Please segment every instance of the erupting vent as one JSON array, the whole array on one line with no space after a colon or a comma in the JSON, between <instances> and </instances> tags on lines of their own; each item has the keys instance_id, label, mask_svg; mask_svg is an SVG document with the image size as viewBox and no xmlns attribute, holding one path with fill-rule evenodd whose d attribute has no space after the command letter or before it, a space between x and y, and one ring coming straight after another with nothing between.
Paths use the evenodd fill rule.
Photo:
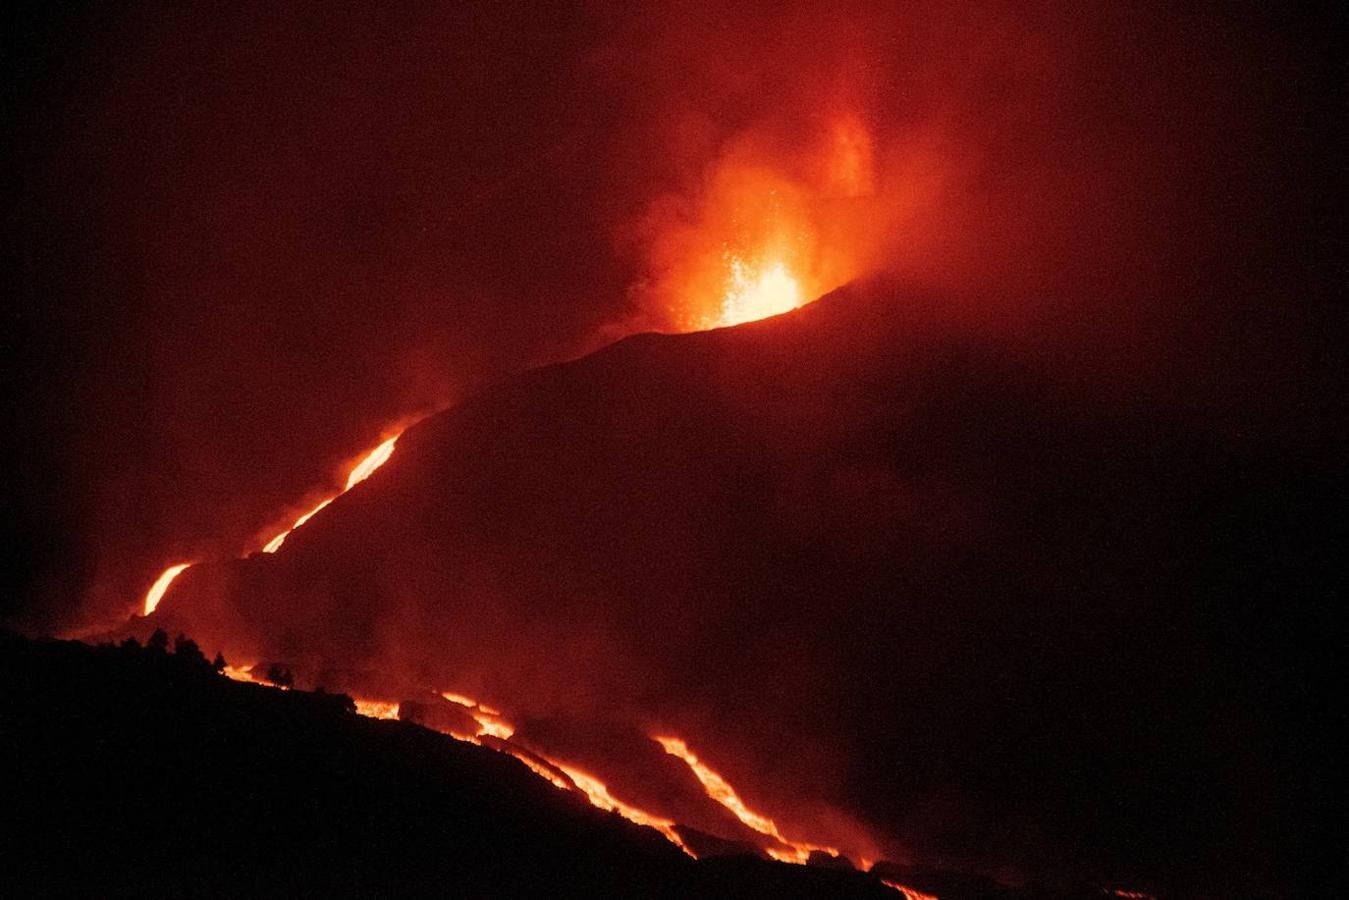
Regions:
<instances>
[{"instance_id":1,"label":"erupting vent","mask_svg":"<svg viewBox=\"0 0 1349 900\"><path fill-rule=\"evenodd\" d=\"M727 326L753 321L787 312L797 308L803 304L802 291L797 281L781 261L755 269L736 256L730 260L730 279L717 324Z\"/></svg>"}]
</instances>

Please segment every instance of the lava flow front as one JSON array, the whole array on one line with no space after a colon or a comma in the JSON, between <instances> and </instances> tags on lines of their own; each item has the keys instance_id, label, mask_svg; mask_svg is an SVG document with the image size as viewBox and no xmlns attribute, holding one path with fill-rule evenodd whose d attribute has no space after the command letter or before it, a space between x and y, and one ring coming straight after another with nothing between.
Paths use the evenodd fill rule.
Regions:
<instances>
[{"instance_id":1,"label":"lava flow front","mask_svg":"<svg viewBox=\"0 0 1349 900\"><path fill-rule=\"evenodd\" d=\"M262 548L262 553L276 553L290 534L344 493L368 478L392 456L399 434L383 442L367 454L350 470L343 488L339 493L326 499L294 521L292 525L269 540ZM180 563L169 567L162 572L146 594L143 605L143 615L149 616L157 607L175 578L190 567L193 563Z\"/></svg>"},{"instance_id":2,"label":"lava flow front","mask_svg":"<svg viewBox=\"0 0 1349 900\"><path fill-rule=\"evenodd\" d=\"M174 579L191 565L191 563L182 563L168 567L156 580L147 593L144 602L144 615L148 615L153 612L168 589Z\"/></svg>"},{"instance_id":3,"label":"lava flow front","mask_svg":"<svg viewBox=\"0 0 1349 900\"><path fill-rule=\"evenodd\" d=\"M691 769L710 797L729 811L740 821L751 829L776 841L781 846L767 846L764 851L774 858L784 862L805 863L812 851L819 851L836 857L840 853L836 848L788 840L782 835L777 826L772 820L749 809L731 786L723 777L700 761L689 749L685 741L675 737L653 737L667 753L680 759Z\"/></svg>"},{"instance_id":4,"label":"lava flow front","mask_svg":"<svg viewBox=\"0 0 1349 900\"><path fill-rule=\"evenodd\" d=\"M397 435L383 442L363 458L350 472L345 485L341 493L351 490L355 485L365 480L391 457L397 440ZM281 547L288 535L330 504L337 497L333 497L324 500L315 507L301 516L287 529L276 535L262 548L264 553L274 553Z\"/></svg>"},{"instance_id":5,"label":"lava flow front","mask_svg":"<svg viewBox=\"0 0 1349 900\"><path fill-rule=\"evenodd\" d=\"M689 856L698 857L679 834L677 823L671 818L641 808L615 796L600 777L569 762L544 756L535 746L526 747L511 741L517 729L497 708L485 705L462 693L442 690L438 696L465 711L479 726L475 735L426 721L421 724L454 739L511 755L540 777L560 790L577 792L595 807L614 813L636 824L652 828ZM814 851L837 857L840 851L833 847L791 840L785 837L772 819L749 808L725 778L702 762L689 748L685 740L671 736L651 737L667 753L683 761L711 799L718 803L748 828L768 839L762 849L769 856L782 862L804 864ZM390 720L405 718L400 703L387 700L358 698L354 701L356 713L367 717ZM247 667L227 666L224 671L231 679L266 684Z\"/></svg>"}]
</instances>

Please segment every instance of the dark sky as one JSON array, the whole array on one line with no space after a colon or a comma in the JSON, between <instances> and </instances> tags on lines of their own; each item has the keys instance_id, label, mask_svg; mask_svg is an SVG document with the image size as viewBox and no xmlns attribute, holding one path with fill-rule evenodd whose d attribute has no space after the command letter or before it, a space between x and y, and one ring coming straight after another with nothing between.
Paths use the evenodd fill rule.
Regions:
<instances>
[{"instance_id":1,"label":"dark sky","mask_svg":"<svg viewBox=\"0 0 1349 900\"><path fill-rule=\"evenodd\" d=\"M378 442L384 430L522 367L578 354L632 330L675 327L666 253L681 228L695 228L719 166L737 154L776 165L790 183L816 187L812 150L840 114L856 115L871 133L887 219L858 269L890 269L948 292L952 322L1048 344L1080 347L1083 370L1110 370L1123 386L1176 382L1176 397L1226 427L1325 431L1336 346L1340 179L1329 145L1342 82L1326 16L1265 13L1256 3L1190 13L990 4L952 9L925 3L882 14L863 4L674 5L620 13L602 4L431 4L403 7L290 2L249 10L198 4L171 12L135 4L32 5L13 14L5 46L5 382L7 618L44 630L124 615L166 563L249 550L259 534L334 487L347 460ZM1227 284L1222 304L1186 304L1186 284Z\"/></svg>"}]
</instances>

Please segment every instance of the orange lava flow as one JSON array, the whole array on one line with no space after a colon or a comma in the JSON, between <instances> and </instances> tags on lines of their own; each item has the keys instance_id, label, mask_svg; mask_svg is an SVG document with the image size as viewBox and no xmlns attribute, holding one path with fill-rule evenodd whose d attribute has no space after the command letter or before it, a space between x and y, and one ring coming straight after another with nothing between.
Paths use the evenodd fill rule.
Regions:
<instances>
[{"instance_id":1,"label":"orange lava flow","mask_svg":"<svg viewBox=\"0 0 1349 900\"><path fill-rule=\"evenodd\" d=\"M507 742L514 733L514 727L502 717L498 710L483 705L463 694L447 691L440 694L448 701L467 708L479 726L478 736L492 736L503 743L492 745L499 749L503 748L536 774L563 790L580 790L596 808L615 812L632 822L655 829L690 856L694 855L675 831L673 821L659 817L614 798L600 779L588 773L547 759L543 761L558 771L552 771L523 752L513 752ZM451 734L454 738L482 745L474 738ZM569 779L569 783L557 774L559 771Z\"/></svg>"},{"instance_id":2,"label":"orange lava flow","mask_svg":"<svg viewBox=\"0 0 1349 900\"><path fill-rule=\"evenodd\" d=\"M881 883L899 892L908 900L939 900L938 896L919 891L899 883L883 879L881 879Z\"/></svg>"},{"instance_id":3,"label":"orange lava flow","mask_svg":"<svg viewBox=\"0 0 1349 900\"><path fill-rule=\"evenodd\" d=\"M191 563L183 563L168 567L157 579L147 593L144 602L144 615L149 616L158 605L174 579L191 565Z\"/></svg>"},{"instance_id":4,"label":"orange lava flow","mask_svg":"<svg viewBox=\"0 0 1349 900\"><path fill-rule=\"evenodd\" d=\"M674 829L674 822L658 817L618 800L610 795L605 785L595 777L574 768L559 764L554 764L573 781L578 789L588 797L592 805L605 810L615 812L632 822L655 829L690 856L696 857L685 844Z\"/></svg>"},{"instance_id":5,"label":"orange lava flow","mask_svg":"<svg viewBox=\"0 0 1349 900\"><path fill-rule=\"evenodd\" d=\"M506 751L526 766L537 775L551 783L556 787L564 791L577 790L577 786L573 783L568 782L565 778L521 752L518 752L508 746Z\"/></svg>"},{"instance_id":6,"label":"orange lava flow","mask_svg":"<svg viewBox=\"0 0 1349 900\"><path fill-rule=\"evenodd\" d=\"M226 665L222 673L232 680L260 684L267 684L253 676L250 670L246 668Z\"/></svg>"},{"instance_id":7,"label":"orange lava flow","mask_svg":"<svg viewBox=\"0 0 1349 900\"><path fill-rule=\"evenodd\" d=\"M514 734L514 727L502 717L498 710L483 706L467 696L451 692L442 692L441 696L448 701L467 708L479 727L478 736L487 735L503 740L509 739Z\"/></svg>"},{"instance_id":8,"label":"orange lava flow","mask_svg":"<svg viewBox=\"0 0 1349 900\"><path fill-rule=\"evenodd\" d=\"M358 714L372 718L393 720L398 718L400 704L380 701L356 699L354 703Z\"/></svg>"},{"instance_id":9,"label":"orange lava flow","mask_svg":"<svg viewBox=\"0 0 1349 900\"><path fill-rule=\"evenodd\" d=\"M686 763L704 787L707 795L728 810L747 827L776 841L783 846L766 848L766 852L773 858L784 862L805 863L812 851L821 851L836 857L840 852L835 848L792 841L784 837L772 820L748 808L743 801L724 778L701 762L690 750L681 738L657 736L653 738L665 751Z\"/></svg>"},{"instance_id":10,"label":"orange lava flow","mask_svg":"<svg viewBox=\"0 0 1349 900\"><path fill-rule=\"evenodd\" d=\"M393 453L398 436L394 436L385 441L365 456L350 472L342 492L344 493L366 479L389 459ZM331 503L337 497L333 497L325 500L299 518L287 529L274 537L263 546L262 553L274 553L282 546L289 534Z\"/></svg>"}]
</instances>

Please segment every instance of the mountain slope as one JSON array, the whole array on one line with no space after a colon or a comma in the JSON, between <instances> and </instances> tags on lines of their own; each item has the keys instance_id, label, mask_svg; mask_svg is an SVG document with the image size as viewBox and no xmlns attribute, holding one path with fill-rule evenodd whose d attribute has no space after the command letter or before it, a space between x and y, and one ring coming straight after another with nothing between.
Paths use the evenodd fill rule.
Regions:
<instances>
[{"instance_id":1,"label":"mountain slope","mask_svg":"<svg viewBox=\"0 0 1349 900\"><path fill-rule=\"evenodd\" d=\"M0 742L9 782L0 821L7 836L0 885L6 896L96 895L101 896L551 896L793 896L894 897L874 876L774 864L748 858L695 863L656 835L553 789L504 755L472 747L409 724L365 719L347 710L344 696L287 692L229 681L206 667L162 652L51 642L31 643L0 632L0 674L6 687L0 706Z\"/></svg>"},{"instance_id":2,"label":"mountain slope","mask_svg":"<svg viewBox=\"0 0 1349 900\"><path fill-rule=\"evenodd\" d=\"M1230 433L1182 406L1096 378L1088 364L1041 359L936 323L935 301L877 282L851 286L791 315L712 333L631 338L582 360L529 373L408 430L389 464L293 534L276 556L192 568L179 579L154 618L242 659L283 659L316 684L334 669L356 670L370 687L463 689L503 707L518 721L544 720L578 747L605 725L683 736L757 807L792 829L859 854L943 859L1024 876L1097 879L1138 876L1178 886L1278 883L1302 845L1300 803L1322 761L1317 748L1285 741L1320 710L1285 702L1296 678L1313 677L1323 658L1299 644L1327 589L1329 473L1262 438ZM623 755L592 747L588 760L613 785L644 780Z\"/></svg>"}]
</instances>

